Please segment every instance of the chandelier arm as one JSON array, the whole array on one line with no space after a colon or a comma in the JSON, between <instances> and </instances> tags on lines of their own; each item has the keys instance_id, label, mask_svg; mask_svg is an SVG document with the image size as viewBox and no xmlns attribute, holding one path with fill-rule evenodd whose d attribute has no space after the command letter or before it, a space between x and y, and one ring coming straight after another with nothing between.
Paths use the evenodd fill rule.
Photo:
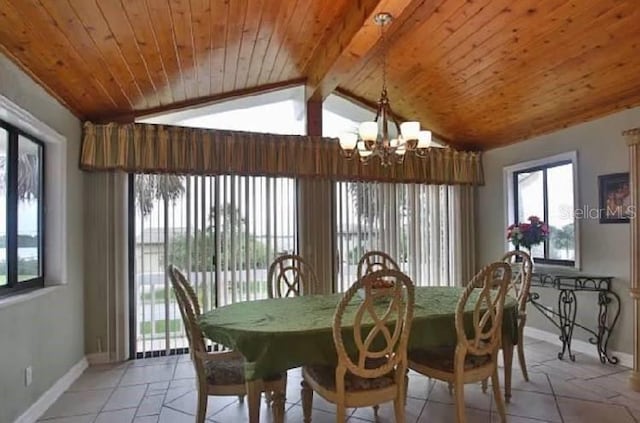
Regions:
<instances>
[{"instance_id":1,"label":"chandelier arm","mask_svg":"<svg viewBox=\"0 0 640 423\"><path fill-rule=\"evenodd\" d=\"M377 141L366 140L364 143L365 150L375 153L376 151L376 147Z\"/></svg>"},{"instance_id":2,"label":"chandelier arm","mask_svg":"<svg viewBox=\"0 0 640 423\"><path fill-rule=\"evenodd\" d=\"M394 125L395 125L399 140L401 133L400 125L391 108L390 104L389 103L388 110L388 114L390 118Z\"/></svg>"},{"instance_id":3,"label":"chandelier arm","mask_svg":"<svg viewBox=\"0 0 640 423\"><path fill-rule=\"evenodd\" d=\"M383 166L387 167L396 164L398 156L395 153L396 148L392 147L384 150L384 155Z\"/></svg>"},{"instance_id":4,"label":"chandelier arm","mask_svg":"<svg viewBox=\"0 0 640 423\"><path fill-rule=\"evenodd\" d=\"M374 153L371 154L367 156L360 156L360 161L363 165L367 165L372 158L377 155Z\"/></svg>"},{"instance_id":5,"label":"chandelier arm","mask_svg":"<svg viewBox=\"0 0 640 423\"><path fill-rule=\"evenodd\" d=\"M383 104L382 119L382 134L381 145L384 147L389 147L389 139L388 116L388 102L386 98L386 92L385 95L385 103Z\"/></svg>"},{"instance_id":6,"label":"chandelier arm","mask_svg":"<svg viewBox=\"0 0 640 423\"><path fill-rule=\"evenodd\" d=\"M343 157L348 160L350 160L354 159L357 154L357 146L352 149L348 149L348 150L341 149L340 152Z\"/></svg>"},{"instance_id":7,"label":"chandelier arm","mask_svg":"<svg viewBox=\"0 0 640 423\"><path fill-rule=\"evenodd\" d=\"M389 164L389 159L385 151L380 154L380 164L381 162L382 166L387 167L390 163Z\"/></svg>"},{"instance_id":8,"label":"chandelier arm","mask_svg":"<svg viewBox=\"0 0 640 423\"><path fill-rule=\"evenodd\" d=\"M383 99L382 94L380 98L379 98L376 110L376 114L374 120L377 123L381 115L381 113L383 106Z\"/></svg>"}]
</instances>

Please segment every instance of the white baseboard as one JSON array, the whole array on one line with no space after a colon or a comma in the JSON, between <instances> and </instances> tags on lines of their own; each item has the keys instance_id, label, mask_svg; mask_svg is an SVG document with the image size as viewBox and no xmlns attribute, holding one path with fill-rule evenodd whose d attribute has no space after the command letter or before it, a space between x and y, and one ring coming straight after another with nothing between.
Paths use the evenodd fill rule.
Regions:
<instances>
[{"instance_id":1,"label":"white baseboard","mask_svg":"<svg viewBox=\"0 0 640 423\"><path fill-rule=\"evenodd\" d=\"M562 344L559 339L558 333L554 333L530 327L525 327L525 335L529 337L556 345L561 346ZM597 358L599 358L597 353L596 346L587 342L573 338L571 343L572 351L577 352ZM626 353L614 351L610 351L610 355L617 357L620 365L628 367L633 367L633 355Z\"/></svg>"},{"instance_id":2,"label":"white baseboard","mask_svg":"<svg viewBox=\"0 0 640 423\"><path fill-rule=\"evenodd\" d=\"M103 352L101 353L96 353L88 354L86 357L89 364L90 365L92 365L107 364L111 362L109 353L107 352Z\"/></svg>"},{"instance_id":3,"label":"white baseboard","mask_svg":"<svg viewBox=\"0 0 640 423\"><path fill-rule=\"evenodd\" d=\"M84 357L77 363L34 403L19 417L13 423L35 423L47 410L73 383L84 371L88 366L88 360Z\"/></svg>"}]
</instances>

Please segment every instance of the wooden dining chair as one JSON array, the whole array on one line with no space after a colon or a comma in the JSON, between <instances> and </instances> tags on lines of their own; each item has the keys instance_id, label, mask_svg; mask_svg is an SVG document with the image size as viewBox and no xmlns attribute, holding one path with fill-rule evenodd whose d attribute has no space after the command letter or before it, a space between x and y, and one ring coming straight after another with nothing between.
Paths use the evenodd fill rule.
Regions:
<instances>
[{"instance_id":1,"label":"wooden dining chair","mask_svg":"<svg viewBox=\"0 0 640 423\"><path fill-rule=\"evenodd\" d=\"M244 374L244 359L240 353L234 351L214 352L207 351L202 332L198 324L190 296L184 288L190 286L183 273L171 264L168 270L173 289L180 311L186 331L189 344L191 358L195 369L198 395L196 423L205 423L208 396L237 396L242 399L246 394L246 388ZM275 392L272 410L275 422L282 422L284 418L284 413L286 386L286 373L260 381L262 391Z\"/></svg>"},{"instance_id":2,"label":"wooden dining chair","mask_svg":"<svg viewBox=\"0 0 640 423\"><path fill-rule=\"evenodd\" d=\"M400 268L393 258L388 254L382 251L375 250L365 253L359 260L357 268L357 278L360 279L364 276L375 271L385 269L391 269L400 271ZM373 406L373 408L375 417L377 418L379 409L379 405L377 404Z\"/></svg>"},{"instance_id":3,"label":"wooden dining chair","mask_svg":"<svg viewBox=\"0 0 640 423\"><path fill-rule=\"evenodd\" d=\"M302 399L304 423L310 422L314 390L326 400L337 405L336 422L343 423L346 418L346 408L371 406L393 400L396 422L401 423L405 422L405 410L407 356L406 350L413 315L414 299L414 286L409 277L397 270L385 269L368 274L354 283L343 296L334 314L333 335L338 361L337 366L310 365L303 367ZM393 288L371 289L380 278L393 282ZM355 311L350 305L360 289L363 293ZM354 348L356 353L349 355L346 345ZM345 330L345 326L354 328Z\"/></svg>"},{"instance_id":4,"label":"wooden dining chair","mask_svg":"<svg viewBox=\"0 0 640 423\"><path fill-rule=\"evenodd\" d=\"M530 256L526 252L517 250L508 252L502 258L503 261L510 264L512 271L511 282L508 293L514 297L518 303L518 341L517 348L519 361L524 380L529 381L524 352L524 331L527 316L526 309L530 290L533 271L533 264Z\"/></svg>"},{"instance_id":5,"label":"wooden dining chair","mask_svg":"<svg viewBox=\"0 0 640 423\"><path fill-rule=\"evenodd\" d=\"M506 253L502 258L504 262L510 264L512 271L511 282L507 293L517 300L518 306L517 324L518 336L516 347L521 370L525 381L529 381L524 352L524 330L526 323L526 308L529 296L533 270L533 263L528 253L518 250L514 250ZM482 389L485 393L488 388L486 379L482 384Z\"/></svg>"},{"instance_id":6,"label":"wooden dining chair","mask_svg":"<svg viewBox=\"0 0 640 423\"><path fill-rule=\"evenodd\" d=\"M286 254L276 258L269 268L267 277L268 283L268 294L269 298L280 298L300 296L309 291L313 286L317 286L317 277L311 265L300 256L293 254Z\"/></svg>"},{"instance_id":7,"label":"wooden dining chair","mask_svg":"<svg viewBox=\"0 0 640 423\"><path fill-rule=\"evenodd\" d=\"M382 251L369 251L360 258L357 269L357 278L359 279L368 274L381 269L389 269L400 270L400 268L394 259L388 254Z\"/></svg>"},{"instance_id":8,"label":"wooden dining chair","mask_svg":"<svg viewBox=\"0 0 640 423\"><path fill-rule=\"evenodd\" d=\"M506 413L504 401L499 385L498 372L498 352L501 345L504 304L511 277L511 267L502 261L485 267L469 282L459 299L455 315L455 325L457 344L428 350L413 350L408 352L408 364L409 368L423 375L452 384L456 408L456 423L466 423L464 396L464 385L483 381L490 377L497 407L502 422L506 422ZM465 331L465 322L472 325L472 330Z\"/></svg>"},{"instance_id":9,"label":"wooden dining chair","mask_svg":"<svg viewBox=\"0 0 640 423\"><path fill-rule=\"evenodd\" d=\"M185 299L188 300L196 317L199 317L201 313L201 309L199 300L197 296L196 290L194 288L181 271L172 265L169 265L169 275L172 285L176 282L185 294ZM171 268L178 276L174 279L172 279L172 272ZM173 288L175 289L175 285Z\"/></svg>"}]
</instances>

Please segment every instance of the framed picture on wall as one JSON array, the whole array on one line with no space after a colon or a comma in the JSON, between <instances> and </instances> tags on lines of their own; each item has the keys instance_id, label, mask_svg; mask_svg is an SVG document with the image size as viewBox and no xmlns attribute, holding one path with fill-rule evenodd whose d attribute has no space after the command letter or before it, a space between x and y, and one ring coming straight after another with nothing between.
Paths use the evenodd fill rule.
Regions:
<instances>
[{"instance_id":1,"label":"framed picture on wall","mask_svg":"<svg viewBox=\"0 0 640 423\"><path fill-rule=\"evenodd\" d=\"M629 173L616 173L614 174L602 175L598 177L599 181L599 195L600 223L628 223L633 213L633 209L630 202Z\"/></svg>"}]
</instances>

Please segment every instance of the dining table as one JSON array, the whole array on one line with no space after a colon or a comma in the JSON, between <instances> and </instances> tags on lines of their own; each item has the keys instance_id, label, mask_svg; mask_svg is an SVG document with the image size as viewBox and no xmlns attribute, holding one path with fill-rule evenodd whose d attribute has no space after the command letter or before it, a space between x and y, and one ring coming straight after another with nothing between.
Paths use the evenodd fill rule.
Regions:
<instances>
[{"instance_id":1,"label":"dining table","mask_svg":"<svg viewBox=\"0 0 640 423\"><path fill-rule=\"evenodd\" d=\"M205 336L213 342L240 352L245 359L245 376L250 423L259 423L260 401L259 381L305 365L331 365L337 363L337 355L333 339L333 315L343 294L327 294L260 300L234 303L203 313L199 318L199 324ZM460 287L416 287L412 325L407 349L425 349L456 345L455 314L458 300L464 289ZM504 360L504 373L505 397L508 402L511 395L511 368L514 345L518 343L517 320L517 300L507 295L504 307L502 331L502 345ZM343 319L342 331L354 331L350 324L361 300L356 294L348 306ZM465 310L465 326L471 336L473 325L474 293ZM346 345L347 352L355 351L355 345Z\"/></svg>"}]
</instances>

